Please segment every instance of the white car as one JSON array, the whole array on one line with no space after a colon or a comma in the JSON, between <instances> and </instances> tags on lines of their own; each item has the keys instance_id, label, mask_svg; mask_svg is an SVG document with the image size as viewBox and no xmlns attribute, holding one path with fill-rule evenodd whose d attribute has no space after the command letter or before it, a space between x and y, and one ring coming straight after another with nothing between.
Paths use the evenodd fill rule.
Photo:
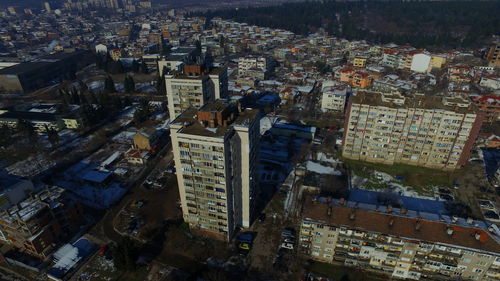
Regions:
<instances>
[{"instance_id":1,"label":"white car","mask_svg":"<svg viewBox=\"0 0 500 281\"><path fill-rule=\"evenodd\" d=\"M291 243L287 243L285 242L281 244L281 248L283 248L293 250L293 244Z\"/></svg>"}]
</instances>

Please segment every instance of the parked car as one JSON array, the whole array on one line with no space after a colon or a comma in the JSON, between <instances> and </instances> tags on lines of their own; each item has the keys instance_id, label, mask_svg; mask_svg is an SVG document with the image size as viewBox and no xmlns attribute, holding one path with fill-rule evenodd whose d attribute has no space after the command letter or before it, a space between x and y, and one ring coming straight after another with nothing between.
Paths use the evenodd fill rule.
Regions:
<instances>
[{"instance_id":1,"label":"parked car","mask_svg":"<svg viewBox=\"0 0 500 281\"><path fill-rule=\"evenodd\" d=\"M281 248L292 250L293 250L293 244L291 243L287 243L285 242L281 244Z\"/></svg>"},{"instance_id":2,"label":"parked car","mask_svg":"<svg viewBox=\"0 0 500 281\"><path fill-rule=\"evenodd\" d=\"M106 253L109 249L109 245L105 244L101 244L103 245L100 245L98 253L102 255L106 254Z\"/></svg>"},{"instance_id":3,"label":"parked car","mask_svg":"<svg viewBox=\"0 0 500 281\"><path fill-rule=\"evenodd\" d=\"M241 242L239 245L239 249L243 250L247 250L248 252L250 249L251 244L250 246L250 244L245 242Z\"/></svg>"},{"instance_id":4,"label":"parked car","mask_svg":"<svg viewBox=\"0 0 500 281\"><path fill-rule=\"evenodd\" d=\"M239 234L241 235L237 236L236 241L241 242L250 243L250 245L253 241L253 237L252 234L248 233L243 233L245 234Z\"/></svg>"},{"instance_id":5,"label":"parked car","mask_svg":"<svg viewBox=\"0 0 500 281\"><path fill-rule=\"evenodd\" d=\"M171 165L167 167L165 171L168 173L175 173L176 171L175 167L172 165Z\"/></svg>"}]
</instances>

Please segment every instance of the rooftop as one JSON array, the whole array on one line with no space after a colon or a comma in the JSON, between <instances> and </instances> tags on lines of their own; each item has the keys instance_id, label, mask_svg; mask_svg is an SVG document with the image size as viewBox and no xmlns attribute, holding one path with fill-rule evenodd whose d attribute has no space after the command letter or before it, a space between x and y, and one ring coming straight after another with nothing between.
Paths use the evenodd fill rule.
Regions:
<instances>
[{"instance_id":1,"label":"rooftop","mask_svg":"<svg viewBox=\"0 0 500 281\"><path fill-rule=\"evenodd\" d=\"M258 113L258 110L248 109L238 112L236 105L229 103L225 100L217 100L217 101L206 104L198 110L194 108L191 108L185 111L171 122L177 124L183 124L184 126L180 130L181 133L211 137L220 137L224 136L229 128L233 126L247 126L250 122L250 121L255 119ZM211 128L200 123L197 118L198 112L221 112L231 106L229 110L236 115L233 121L227 126L218 126Z\"/></svg>"},{"instance_id":2,"label":"rooftop","mask_svg":"<svg viewBox=\"0 0 500 281\"><path fill-rule=\"evenodd\" d=\"M303 218L322 222L336 226L344 226L355 229L391 235L403 238L446 244L475 249L489 252L500 253L500 245L497 237L491 234L486 223L481 221L473 221L469 223L462 218L453 218L442 216L426 216L426 214L405 211L395 208L389 211L389 208L376 208L370 209L371 205L351 202L347 201L342 205L340 200L334 200L330 202L323 198L308 197L303 207ZM454 229L451 235L446 232L448 228ZM479 239L476 238L476 234L479 234Z\"/></svg>"},{"instance_id":3,"label":"rooftop","mask_svg":"<svg viewBox=\"0 0 500 281\"><path fill-rule=\"evenodd\" d=\"M6 212L1 215L0 220L12 223L16 219L26 222L28 221L39 212L48 206L52 207L58 204L52 204L59 201L61 197L64 193L64 189L57 187L53 187L42 191L38 193L33 197L31 197L8 209Z\"/></svg>"},{"instance_id":4,"label":"rooftop","mask_svg":"<svg viewBox=\"0 0 500 281\"><path fill-rule=\"evenodd\" d=\"M436 109L447 110L460 113L476 113L476 107L461 108L457 108L452 106L447 106L443 104L441 97L433 97L417 95L405 96L406 98L404 103L400 105L392 102L383 102L381 93L371 92L363 92L351 97L352 103L355 104L364 104L372 106L384 106L394 108L402 108L400 107L409 108Z\"/></svg>"}]
</instances>

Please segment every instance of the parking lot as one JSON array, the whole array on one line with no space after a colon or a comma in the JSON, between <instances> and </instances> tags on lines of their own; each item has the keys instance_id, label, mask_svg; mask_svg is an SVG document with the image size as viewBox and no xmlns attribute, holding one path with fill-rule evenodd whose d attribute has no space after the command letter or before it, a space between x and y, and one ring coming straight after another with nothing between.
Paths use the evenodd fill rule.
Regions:
<instances>
[{"instance_id":1,"label":"parking lot","mask_svg":"<svg viewBox=\"0 0 500 281\"><path fill-rule=\"evenodd\" d=\"M153 188L146 186L141 187L139 191L126 198L127 202L120 211L114 220L114 226L116 230L123 235L127 235L142 242L148 240L154 233L156 229L160 228L165 220L181 217L182 215L177 203L179 197L175 174L166 173L161 177L162 181L162 186Z\"/></svg>"}]
</instances>

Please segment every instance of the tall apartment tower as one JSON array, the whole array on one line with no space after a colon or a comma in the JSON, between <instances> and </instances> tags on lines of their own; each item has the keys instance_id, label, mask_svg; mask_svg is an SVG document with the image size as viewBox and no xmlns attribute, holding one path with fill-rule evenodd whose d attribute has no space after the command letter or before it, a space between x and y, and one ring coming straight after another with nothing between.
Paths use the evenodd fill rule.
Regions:
<instances>
[{"instance_id":1,"label":"tall apartment tower","mask_svg":"<svg viewBox=\"0 0 500 281\"><path fill-rule=\"evenodd\" d=\"M259 140L259 116L257 110L242 110L238 104L230 104L224 100L218 100L206 104L199 109L191 108L185 111L169 124L180 196L184 220L189 223L190 228L219 239L227 240L233 235L235 227L249 227L253 216L254 204L258 194L257 175L257 168Z\"/></svg>"},{"instance_id":2,"label":"tall apartment tower","mask_svg":"<svg viewBox=\"0 0 500 281\"><path fill-rule=\"evenodd\" d=\"M496 67L500 67L500 42L497 42L497 43L489 47L489 48L485 55L485 58L488 62L489 66Z\"/></svg>"},{"instance_id":3,"label":"tall apartment tower","mask_svg":"<svg viewBox=\"0 0 500 281\"><path fill-rule=\"evenodd\" d=\"M484 116L480 113L469 103L453 103L449 100L440 100L435 97L416 96L408 98L399 94L362 93L351 98L347 110L342 154L345 158L389 165L397 163L447 170L453 170L462 166L467 162L472 148L480 129Z\"/></svg>"},{"instance_id":4,"label":"tall apartment tower","mask_svg":"<svg viewBox=\"0 0 500 281\"><path fill-rule=\"evenodd\" d=\"M43 6L44 8L47 13L51 13L52 10L51 9L50 3L48 2L44 2Z\"/></svg>"},{"instance_id":5,"label":"tall apartment tower","mask_svg":"<svg viewBox=\"0 0 500 281\"><path fill-rule=\"evenodd\" d=\"M208 102L226 98L228 90L228 85L227 72L226 68L218 68L206 69L202 66L194 65L185 65L182 72L174 72L173 74L165 75L165 79L169 113L170 119L174 119L187 109L191 107L199 108Z\"/></svg>"}]
</instances>

